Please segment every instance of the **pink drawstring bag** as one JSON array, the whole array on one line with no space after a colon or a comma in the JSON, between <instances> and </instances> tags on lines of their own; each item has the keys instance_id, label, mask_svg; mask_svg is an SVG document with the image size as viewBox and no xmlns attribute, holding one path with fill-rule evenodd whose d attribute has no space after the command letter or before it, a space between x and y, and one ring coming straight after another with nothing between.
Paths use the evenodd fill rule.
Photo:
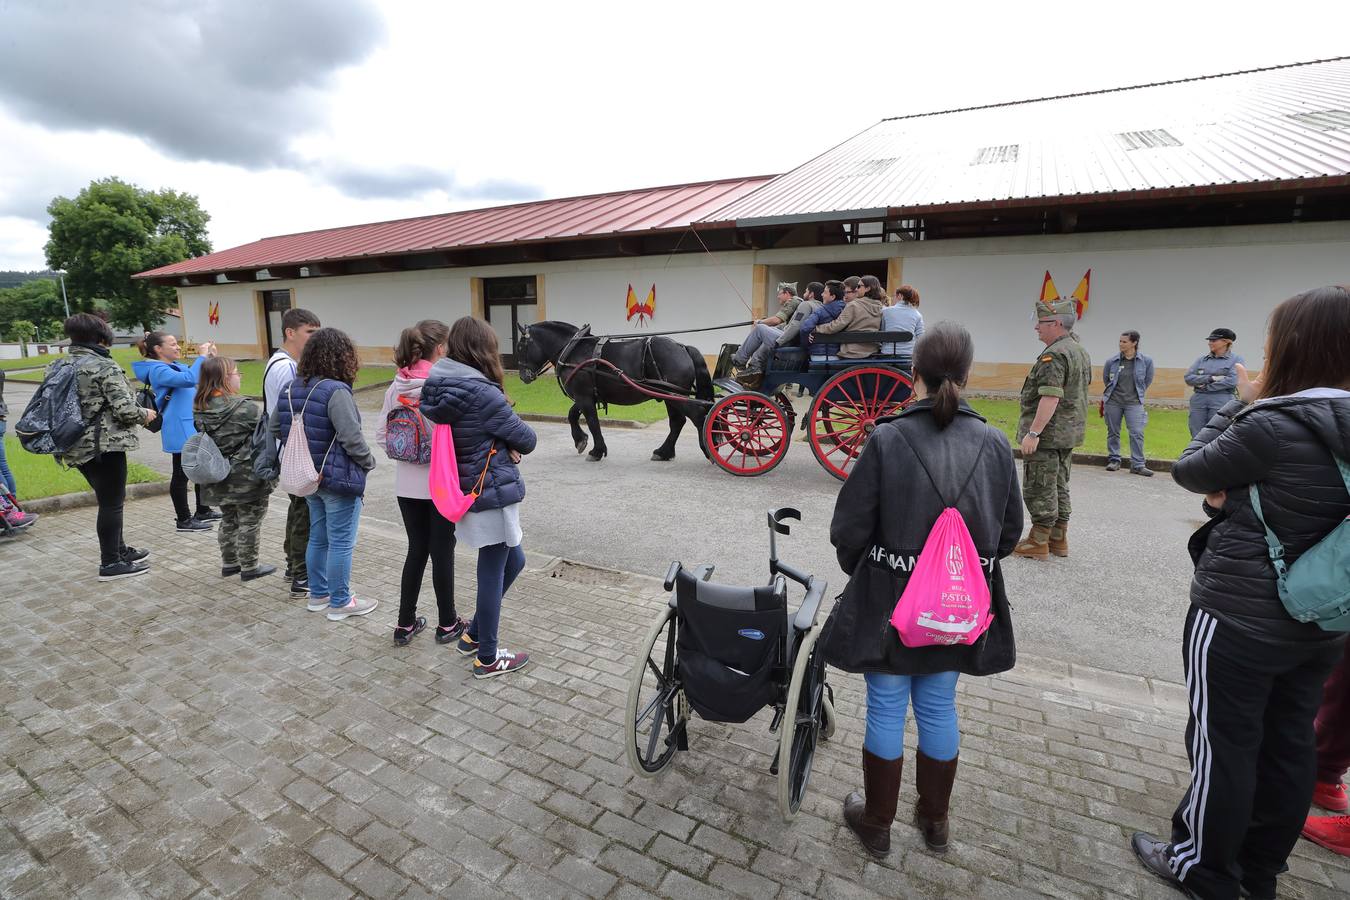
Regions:
<instances>
[{"instance_id":1,"label":"pink drawstring bag","mask_svg":"<svg viewBox=\"0 0 1350 900\"><path fill-rule=\"evenodd\" d=\"M483 472L473 490L468 494L463 493L459 477L451 427L447 424L435 424L432 434L431 457L429 467L428 486L432 501L440 514L450 522L458 523L469 510L481 492L492 456L497 452L495 446L490 450Z\"/></svg>"},{"instance_id":2,"label":"pink drawstring bag","mask_svg":"<svg viewBox=\"0 0 1350 900\"><path fill-rule=\"evenodd\" d=\"M909 579L894 609L890 621L905 646L910 648L939 645L974 644L991 625L991 594L981 566L980 558L963 518L955 507L946 507L930 531Z\"/></svg>"}]
</instances>

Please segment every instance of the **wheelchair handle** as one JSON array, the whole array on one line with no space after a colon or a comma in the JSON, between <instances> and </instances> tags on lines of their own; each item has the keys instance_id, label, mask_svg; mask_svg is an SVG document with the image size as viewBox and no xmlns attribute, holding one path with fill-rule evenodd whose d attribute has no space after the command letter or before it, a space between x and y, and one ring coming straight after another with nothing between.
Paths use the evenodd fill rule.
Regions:
<instances>
[{"instance_id":1,"label":"wheelchair handle","mask_svg":"<svg viewBox=\"0 0 1350 900\"><path fill-rule=\"evenodd\" d=\"M674 588L676 578L682 567L680 561L672 561L664 580L664 589L669 592Z\"/></svg>"},{"instance_id":2,"label":"wheelchair handle","mask_svg":"<svg viewBox=\"0 0 1350 900\"><path fill-rule=\"evenodd\" d=\"M771 561L772 574L781 574L803 586L809 589L811 583L816 577L807 574L787 563L776 560Z\"/></svg>"}]
</instances>

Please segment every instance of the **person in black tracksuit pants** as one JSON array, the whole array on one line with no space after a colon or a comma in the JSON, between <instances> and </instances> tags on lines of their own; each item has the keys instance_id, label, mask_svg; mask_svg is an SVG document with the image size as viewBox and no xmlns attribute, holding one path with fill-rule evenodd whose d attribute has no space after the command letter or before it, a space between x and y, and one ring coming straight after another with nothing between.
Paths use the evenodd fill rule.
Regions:
<instances>
[{"instance_id":1,"label":"person in black tracksuit pants","mask_svg":"<svg viewBox=\"0 0 1350 900\"><path fill-rule=\"evenodd\" d=\"M1214 518L1191 539L1196 565L1183 640L1183 659L1190 706L1186 737L1192 780L1173 817L1170 842L1135 834L1134 849L1144 866L1192 896L1205 898L1276 897L1276 881L1304 823L1315 782L1314 720L1325 679L1341 655L1345 635L1291 619L1280 600L1263 529L1251 505L1248 485L1258 483L1264 518L1283 545L1290 565L1350 515L1350 501L1334 458L1350 460L1350 363L1339 344L1350 331L1350 289L1324 288L1287 300L1272 314L1263 383L1251 384L1242 370L1240 388L1252 405L1232 401L1195 436L1171 471L1178 485L1206 496L1206 509Z\"/></svg>"}]
</instances>

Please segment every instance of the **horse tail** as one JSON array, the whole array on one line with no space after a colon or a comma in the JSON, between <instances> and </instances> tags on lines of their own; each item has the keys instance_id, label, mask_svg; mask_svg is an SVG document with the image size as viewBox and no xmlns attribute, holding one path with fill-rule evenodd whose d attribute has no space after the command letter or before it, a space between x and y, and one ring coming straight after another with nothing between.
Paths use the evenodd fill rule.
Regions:
<instances>
[{"instance_id":1,"label":"horse tail","mask_svg":"<svg viewBox=\"0 0 1350 900\"><path fill-rule=\"evenodd\" d=\"M704 357L697 349L689 345L684 345L694 366L695 378L695 397L700 400L709 401L714 400L714 389L712 380Z\"/></svg>"}]
</instances>

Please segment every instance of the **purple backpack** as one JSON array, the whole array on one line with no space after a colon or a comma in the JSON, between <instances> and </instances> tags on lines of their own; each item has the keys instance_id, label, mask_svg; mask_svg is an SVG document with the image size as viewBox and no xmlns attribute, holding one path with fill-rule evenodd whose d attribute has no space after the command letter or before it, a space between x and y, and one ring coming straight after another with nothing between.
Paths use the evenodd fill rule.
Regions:
<instances>
[{"instance_id":1,"label":"purple backpack","mask_svg":"<svg viewBox=\"0 0 1350 900\"><path fill-rule=\"evenodd\" d=\"M419 408L419 401L405 396L398 396L398 405L389 412L386 419L385 438L386 455L392 460L423 465L429 465L432 455L431 431Z\"/></svg>"}]
</instances>

